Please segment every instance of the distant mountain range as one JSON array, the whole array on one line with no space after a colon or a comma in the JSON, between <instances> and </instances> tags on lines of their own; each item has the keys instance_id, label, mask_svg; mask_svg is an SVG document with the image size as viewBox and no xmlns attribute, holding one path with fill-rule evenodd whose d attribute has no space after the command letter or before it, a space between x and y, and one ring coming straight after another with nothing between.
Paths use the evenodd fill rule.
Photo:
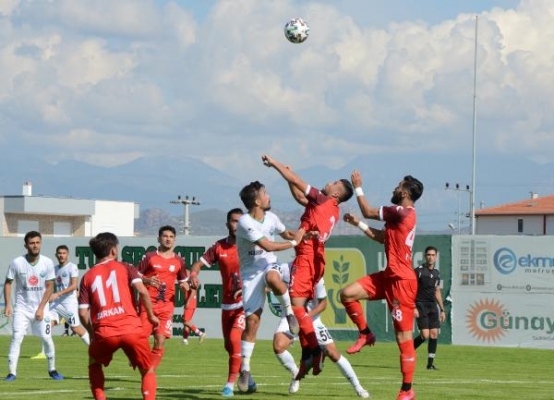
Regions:
<instances>
[{"instance_id":1,"label":"distant mountain range","mask_svg":"<svg viewBox=\"0 0 554 400\"><path fill-rule=\"evenodd\" d=\"M248 182L232 176L198 160L188 157L177 158L144 157L116 167L106 168L75 161L67 161L51 164L37 160L5 155L0 172L0 192L5 195L20 195L24 181L32 181L33 195L130 201L140 202L141 217L136 227L140 233L155 231L163 219L182 225L183 206L169 203L180 195L196 196L201 202L201 206L191 206L189 211L193 234L225 234L224 220L227 209L242 206L237 192ZM304 180L318 187L338 178L349 178L352 170L357 169L363 173L365 191L371 204L376 205L388 204L392 191L404 175L412 174L425 184L425 193L418 205L420 231L443 231L448 223L456 219L457 204L455 195L445 196L445 183L471 184L471 156L424 155L406 161L400 153L397 159L388 155L373 155L353 160L343 167L335 170L323 165L297 170ZM482 202L486 207L525 199L531 191L543 195L554 193L553 163L544 165L510 156L488 156L477 159L476 209ZM298 218L301 209L292 201L288 188L278 174L263 171L254 175L267 177L265 183L271 196L274 209L279 210L283 219ZM463 213L468 209L469 193L460 192ZM343 209L356 211L357 207L354 200L345 205ZM349 231L349 227L341 227L339 231Z\"/></svg>"}]
</instances>

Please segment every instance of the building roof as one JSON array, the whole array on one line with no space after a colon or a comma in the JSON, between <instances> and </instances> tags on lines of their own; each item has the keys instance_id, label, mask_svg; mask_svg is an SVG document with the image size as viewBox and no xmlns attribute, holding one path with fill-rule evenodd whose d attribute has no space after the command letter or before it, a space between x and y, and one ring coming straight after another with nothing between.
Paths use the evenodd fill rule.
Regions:
<instances>
[{"instance_id":1,"label":"building roof","mask_svg":"<svg viewBox=\"0 0 554 400\"><path fill-rule=\"evenodd\" d=\"M475 216L516 215L554 215L554 195L548 195L550 196L536 197L529 198L525 200L477 210L475 212Z\"/></svg>"}]
</instances>

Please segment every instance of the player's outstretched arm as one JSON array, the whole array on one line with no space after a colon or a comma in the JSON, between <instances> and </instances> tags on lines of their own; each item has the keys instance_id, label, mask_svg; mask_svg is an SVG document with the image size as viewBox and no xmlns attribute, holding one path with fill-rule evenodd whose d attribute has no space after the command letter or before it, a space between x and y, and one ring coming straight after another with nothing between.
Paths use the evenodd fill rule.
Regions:
<instances>
[{"instance_id":1,"label":"player's outstretched arm","mask_svg":"<svg viewBox=\"0 0 554 400\"><path fill-rule=\"evenodd\" d=\"M297 246L301 241L305 234L305 230L301 228L294 234L292 239L285 242L274 242L264 237L257 241L256 240L256 244L264 250L269 252L286 250ZM291 237L284 233L291 232L287 230L280 235L285 238Z\"/></svg>"},{"instance_id":2,"label":"player's outstretched arm","mask_svg":"<svg viewBox=\"0 0 554 400\"><path fill-rule=\"evenodd\" d=\"M361 212L364 218L379 220L379 208L371 207L364 194L362 187L362 178L360 172L356 170L352 172L351 179L352 184L354 188L358 204Z\"/></svg>"},{"instance_id":3,"label":"player's outstretched arm","mask_svg":"<svg viewBox=\"0 0 554 400\"><path fill-rule=\"evenodd\" d=\"M365 235L374 240L380 243L384 243L384 231L380 230L370 227L353 214L349 213L344 213L343 220L348 223L359 228Z\"/></svg>"},{"instance_id":4,"label":"player's outstretched arm","mask_svg":"<svg viewBox=\"0 0 554 400\"><path fill-rule=\"evenodd\" d=\"M262 158L263 163L268 167L272 167L277 170L286 181L291 185L297 188L303 193L305 193L308 185L295 173L289 168L283 164L267 155L263 155Z\"/></svg>"}]
</instances>

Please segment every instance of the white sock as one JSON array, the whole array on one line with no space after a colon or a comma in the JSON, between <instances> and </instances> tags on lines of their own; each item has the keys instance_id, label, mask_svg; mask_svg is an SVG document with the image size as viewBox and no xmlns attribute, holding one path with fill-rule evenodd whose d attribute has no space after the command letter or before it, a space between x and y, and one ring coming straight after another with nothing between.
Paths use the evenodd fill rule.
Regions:
<instances>
[{"instance_id":1,"label":"white sock","mask_svg":"<svg viewBox=\"0 0 554 400\"><path fill-rule=\"evenodd\" d=\"M284 294L280 295L276 295L276 297L280 303L282 308L287 316L293 314L289 292L287 290Z\"/></svg>"},{"instance_id":2,"label":"white sock","mask_svg":"<svg viewBox=\"0 0 554 400\"><path fill-rule=\"evenodd\" d=\"M46 357L47 357L48 369L48 371L56 370L55 365L55 348L54 343L51 337L47 337L49 338L42 338L42 341Z\"/></svg>"},{"instance_id":3,"label":"white sock","mask_svg":"<svg viewBox=\"0 0 554 400\"><path fill-rule=\"evenodd\" d=\"M8 373L15 375L17 374L18 359L19 359L21 344L22 344L23 337L15 338L12 336L9 349L8 358Z\"/></svg>"},{"instance_id":4,"label":"white sock","mask_svg":"<svg viewBox=\"0 0 554 400\"><path fill-rule=\"evenodd\" d=\"M291 353L286 350L284 352L280 354L276 354L276 356L281 364L290 372L293 377L297 376L298 371L298 367L296 366L295 361Z\"/></svg>"},{"instance_id":5,"label":"white sock","mask_svg":"<svg viewBox=\"0 0 554 400\"><path fill-rule=\"evenodd\" d=\"M346 358L341 355L340 359L335 363L339 369L344 377L348 380L356 390L360 385L358 378L350 363Z\"/></svg>"},{"instance_id":6,"label":"white sock","mask_svg":"<svg viewBox=\"0 0 554 400\"><path fill-rule=\"evenodd\" d=\"M250 371L250 360L254 351L255 343L251 342L243 341L241 341L241 355L242 359L241 366L241 371Z\"/></svg>"},{"instance_id":7,"label":"white sock","mask_svg":"<svg viewBox=\"0 0 554 400\"><path fill-rule=\"evenodd\" d=\"M85 332L80 338L86 345L90 345L90 336L88 332L88 331L85 330Z\"/></svg>"}]
</instances>

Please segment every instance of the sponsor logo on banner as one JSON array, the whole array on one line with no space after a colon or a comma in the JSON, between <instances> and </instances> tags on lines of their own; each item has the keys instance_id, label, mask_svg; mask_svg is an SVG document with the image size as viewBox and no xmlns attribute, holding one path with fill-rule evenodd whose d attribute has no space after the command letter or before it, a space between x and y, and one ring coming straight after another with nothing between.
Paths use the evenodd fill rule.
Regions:
<instances>
[{"instance_id":1,"label":"sponsor logo on banner","mask_svg":"<svg viewBox=\"0 0 554 400\"><path fill-rule=\"evenodd\" d=\"M523 273L530 274L549 274L554 273L554 257L533 254L517 255L511 248L503 247L495 251L493 258L493 262L495 267L498 272L504 275L508 275L514 272L518 267L523 268Z\"/></svg>"},{"instance_id":2,"label":"sponsor logo on banner","mask_svg":"<svg viewBox=\"0 0 554 400\"><path fill-rule=\"evenodd\" d=\"M366 275L366 263L363 254L356 248L329 248L325 250L326 259L325 282L327 290L329 306L323 313L324 324L329 328L351 328L351 323L340 300L340 290L351 283ZM365 316L367 302L361 302Z\"/></svg>"},{"instance_id":3,"label":"sponsor logo on banner","mask_svg":"<svg viewBox=\"0 0 554 400\"><path fill-rule=\"evenodd\" d=\"M499 301L492 299L480 299L469 306L466 316L466 327L469 333L476 339L482 342L491 343L499 341L511 331L534 331L534 339L538 340L554 333L554 319L545 316L537 315L513 315L511 310Z\"/></svg>"}]
</instances>

